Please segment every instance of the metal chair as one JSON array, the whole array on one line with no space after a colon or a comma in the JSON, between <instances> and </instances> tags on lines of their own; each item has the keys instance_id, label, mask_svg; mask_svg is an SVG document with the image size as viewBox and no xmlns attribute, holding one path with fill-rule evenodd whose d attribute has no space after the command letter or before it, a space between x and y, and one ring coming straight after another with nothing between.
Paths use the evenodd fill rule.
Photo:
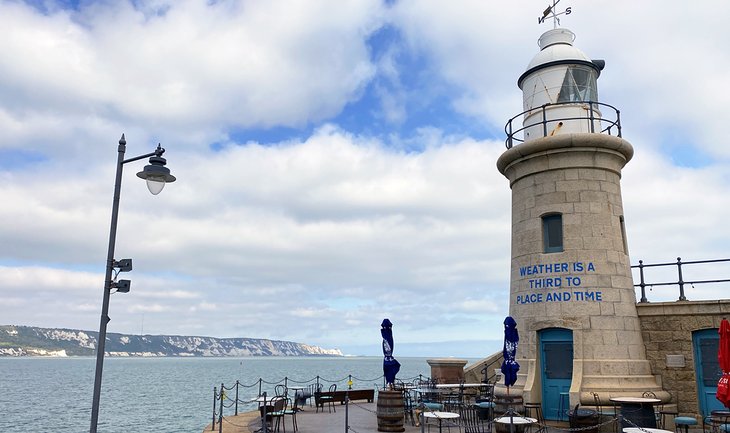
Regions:
<instances>
[{"instance_id":1,"label":"metal chair","mask_svg":"<svg viewBox=\"0 0 730 433\"><path fill-rule=\"evenodd\" d=\"M284 432L285 430L285 419L287 415L291 416L292 422L293 431L296 432L298 428L296 417L297 413L301 410L299 407L297 398L294 398L292 405L284 408L283 420L284 426Z\"/></svg>"},{"instance_id":2,"label":"metal chair","mask_svg":"<svg viewBox=\"0 0 730 433\"><path fill-rule=\"evenodd\" d=\"M414 412L415 408L414 400L410 390L404 387L403 390L404 399L403 397L404 405L404 420L406 423L410 417L412 427L416 425Z\"/></svg>"},{"instance_id":3,"label":"metal chair","mask_svg":"<svg viewBox=\"0 0 730 433\"><path fill-rule=\"evenodd\" d=\"M460 413L459 423L462 428L464 433L491 433L491 420L484 420L480 418L478 410L473 406L466 405L461 408Z\"/></svg>"},{"instance_id":4,"label":"metal chair","mask_svg":"<svg viewBox=\"0 0 730 433\"><path fill-rule=\"evenodd\" d=\"M320 407L324 410L324 405L327 404L328 406L328 410L330 413L334 410L336 413L336 409L334 404L334 400L333 396L329 395L323 395L325 396L320 395L319 398L316 398L317 403L317 407L316 411L317 413ZM337 384L331 384L329 388L329 392L336 392ZM321 385L318 393L321 394Z\"/></svg>"},{"instance_id":5,"label":"metal chair","mask_svg":"<svg viewBox=\"0 0 730 433\"><path fill-rule=\"evenodd\" d=\"M286 398L287 396L287 387L284 385L279 384L275 386L275 395L278 397Z\"/></svg>"},{"instance_id":6,"label":"metal chair","mask_svg":"<svg viewBox=\"0 0 730 433\"><path fill-rule=\"evenodd\" d=\"M619 420L618 419L618 411L615 405L612 402L608 405L604 405L599 394L596 392L590 392L593 396L594 400L594 404L598 413L598 419L599 423L604 423L604 417L610 418L615 420L614 425L614 432L617 432L621 429ZM608 406L608 409L605 408Z\"/></svg>"},{"instance_id":7,"label":"metal chair","mask_svg":"<svg viewBox=\"0 0 730 433\"><path fill-rule=\"evenodd\" d=\"M724 410L716 410L711 412L711 414L703 420L703 431L708 432L705 428L705 424L708 424L710 427L709 433L730 433L730 411Z\"/></svg>"},{"instance_id":8,"label":"metal chair","mask_svg":"<svg viewBox=\"0 0 730 433\"><path fill-rule=\"evenodd\" d=\"M279 429L279 424L284 415L284 411L286 407L286 399L282 398L274 397L269 404L261 406L259 409L261 416L265 423L271 426L273 431Z\"/></svg>"},{"instance_id":9,"label":"metal chair","mask_svg":"<svg viewBox=\"0 0 730 433\"><path fill-rule=\"evenodd\" d=\"M528 427L528 431L531 433L543 433L547 432L547 428L543 414L541 403L524 403L524 409L526 418L527 417L533 418L537 420L537 424L530 424Z\"/></svg>"},{"instance_id":10,"label":"metal chair","mask_svg":"<svg viewBox=\"0 0 730 433\"><path fill-rule=\"evenodd\" d=\"M664 406L660 403L661 404L655 404L654 407L654 413L655 421L658 428L662 423L661 414L661 410ZM646 391L642 393L642 397L644 398L648 398L657 399L657 398L656 394L652 391Z\"/></svg>"}]
</instances>

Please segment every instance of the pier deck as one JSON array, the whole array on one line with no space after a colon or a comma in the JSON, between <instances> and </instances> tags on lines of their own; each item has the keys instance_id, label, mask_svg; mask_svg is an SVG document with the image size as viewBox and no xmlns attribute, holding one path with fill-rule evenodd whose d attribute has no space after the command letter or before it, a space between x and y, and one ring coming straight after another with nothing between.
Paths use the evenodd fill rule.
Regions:
<instances>
[{"instance_id":1,"label":"pier deck","mask_svg":"<svg viewBox=\"0 0 730 433\"><path fill-rule=\"evenodd\" d=\"M316 413L314 408L307 407L297 415L298 433L345 433L345 406L337 406L337 412L329 413L327 411ZM350 432L363 433L377 433L377 426L376 403L366 403L357 402L349 404L348 419ZM261 428L259 413L254 411L232 416L225 417L222 426L222 433L252 433ZM406 433L421 433L421 427L412 426L409 422L404 425ZM293 433L291 417L286 417L286 432ZM549 428L547 433L564 433L563 429ZM219 432L219 425L212 431L210 423L203 432ZM438 430L434 425L431 429L433 433ZM563 423L563 428L567 428L567 423ZM280 432L285 431L281 427ZM459 431L454 428L454 432Z\"/></svg>"}]
</instances>

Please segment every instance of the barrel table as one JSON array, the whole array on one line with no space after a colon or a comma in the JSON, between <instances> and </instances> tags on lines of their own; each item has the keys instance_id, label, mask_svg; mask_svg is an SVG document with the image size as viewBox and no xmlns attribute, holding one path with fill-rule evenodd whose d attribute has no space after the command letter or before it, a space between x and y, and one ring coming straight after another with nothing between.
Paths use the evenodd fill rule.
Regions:
<instances>
[{"instance_id":1,"label":"barrel table","mask_svg":"<svg viewBox=\"0 0 730 433\"><path fill-rule=\"evenodd\" d=\"M378 392L377 405L377 410L376 412L379 432L404 432L404 418L405 414L404 409L403 391L382 390Z\"/></svg>"}]
</instances>

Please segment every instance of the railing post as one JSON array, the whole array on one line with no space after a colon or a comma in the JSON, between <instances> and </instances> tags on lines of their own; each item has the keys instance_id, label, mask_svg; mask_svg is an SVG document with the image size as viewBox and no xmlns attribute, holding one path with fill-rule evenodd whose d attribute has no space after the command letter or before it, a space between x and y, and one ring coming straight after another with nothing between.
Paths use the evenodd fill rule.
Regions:
<instances>
[{"instance_id":1,"label":"railing post","mask_svg":"<svg viewBox=\"0 0 730 433\"><path fill-rule=\"evenodd\" d=\"M348 433L349 429L349 418L348 420L349 412L349 392L350 391L346 390L345 395L345 428L344 433Z\"/></svg>"},{"instance_id":2,"label":"railing post","mask_svg":"<svg viewBox=\"0 0 730 433\"><path fill-rule=\"evenodd\" d=\"M594 116L593 101L587 101L589 102L590 122L590 131L591 133L595 133L594 121L595 117Z\"/></svg>"},{"instance_id":3,"label":"railing post","mask_svg":"<svg viewBox=\"0 0 730 433\"><path fill-rule=\"evenodd\" d=\"M678 281L680 292L679 301L686 301L686 298L684 292L684 283L682 273L682 268L681 257L677 257L678 275L679 279Z\"/></svg>"},{"instance_id":4,"label":"railing post","mask_svg":"<svg viewBox=\"0 0 730 433\"><path fill-rule=\"evenodd\" d=\"M513 137L512 123L512 119L510 119L510 120L508 123L509 128L508 139L508 144L507 148L510 149L513 147L513 141L512 135Z\"/></svg>"},{"instance_id":5,"label":"railing post","mask_svg":"<svg viewBox=\"0 0 730 433\"><path fill-rule=\"evenodd\" d=\"M217 393L217 389L218 388L214 387L213 409L212 422L212 427L211 431L215 431L217 408L217 397L218 399Z\"/></svg>"},{"instance_id":6,"label":"railing post","mask_svg":"<svg viewBox=\"0 0 730 433\"><path fill-rule=\"evenodd\" d=\"M646 287L643 268L644 268L643 261L644 260L639 260L640 279L641 295L640 303L645 303L649 301L646 297L645 288Z\"/></svg>"},{"instance_id":7,"label":"railing post","mask_svg":"<svg viewBox=\"0 0 730 433\"><path fill-rule=\"evenodd\" d=\"M258 395L261 396L262 394L262 378L260 378L258 382L259 382L258 391Z\"/></svg>"},{"instance_id":8,"label":"railing post","mask_svg":"<svg viewBox=\"0 0 730 433\"><path fill-rule=\"evenodd\" d=\"M224 384L222 382L221 384L220 400L219 411L219 419L218 421L219 433L222 433L222 428L223 410L225 394Z\"/></svg>"},{"instance_id":9,"label":"railing post","mask_svg":"<svg viewBox=\"0 0 730 433\"><path fill-rule=\"evenodd\" d=\"M620 110L616 109L617 120L618 136L620 139L622 136L620 119Z\"/></svg>"},{"instance_id":10,"label":"railing post","mask_svg":"<svg viewBox=\"0 0 730 433\"><path fill-rule=\"evenodd\" d=\"M263 401L262 419L261 417L262 426L260 431L266 433L268 432L268 426L266 421L267 415L267 395L265 391L262 395L263 395L264 400Z\"/></svg>"},{"instance_id":11,"label":"railing post","mask_svg":"<svg viewBox=\"0 0 730 433\"><path fill-rule=\"evenodd\" d=\"M237 417L238 413L238 409L239 391L239 380L236 381L235 396L235 414Z\"/></svg>"},{"instance_id":12,"label":"railing post","mask_svg":"<svg viewBox=\"0 0 730 433\"><path fill-rule=\"evenodd\" d=\"M548 135L547 128L546 109L546 108L548 104L544 104L541 108L542 110L542 114L543 120L542 125L543 123L543 137L547 137Z\"/></svg>"}]
</instances>

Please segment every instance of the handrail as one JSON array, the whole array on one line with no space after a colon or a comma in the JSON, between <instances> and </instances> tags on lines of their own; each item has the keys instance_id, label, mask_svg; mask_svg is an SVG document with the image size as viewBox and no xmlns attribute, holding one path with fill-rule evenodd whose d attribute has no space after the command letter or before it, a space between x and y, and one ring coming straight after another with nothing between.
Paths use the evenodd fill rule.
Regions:
<instances>
[{"instance_id":1,"label":"handrail","mask_svg":"<svg viewBox=\"0 0 730 433\"><path fill-rule=\"evenodd\" d=\"M496 383L497 376L494 372L495 367L501 365L503 358L499 357L490 362L484 363L481 370L482 378L482 383Z\"/></svg>"},{"instance_id":2,"label":"handrail","mask_svg":"<svg viewBox=\"0 0 730 433\"><path fill-rule=\"evenodd\" d=\"M612 136L612 130L615 128L618 137L622 137L620 118L620 111L611 105L594 101L569 101L565 102L550 103L524 111L509 119L505 126L505 133L507 137L505 144L507 149L511 149L516 141L518 145L526 140L515 137L516 134L535 126L542 125L543 137L548 136L547 123L560 122L574 120L585 120L589 122L591 133L596 133L595 128L595 120L605 122L608 126L597 133L605 133ZM566 106L585 105L588 104L588 115L584 116L553 118L548 119L546 109L564 105ZM541 121L524 125L518 129L513 129L513 121L520 117L533 114L540 111L542 112ZM596 106L610 108L615 114L615 121L605 117L601 111L601 117L595 117Z\"/></svg>"},{"instance_id":3,"label":"handrail","mask_svg":"<svg viewBox=\"0 0 730 433\"><path fill-rule=\"evenodd\" d=\"M634 287L641 287L641 297L639 303L647 303L649 302L646 296L646 287L677 285L679 288L679 296L678 301L687 301L685 294L684 287L685 283L690 285L699 284L730 282L730 279L722 279L700 280L687 281L683 279L683 274L682 265L690 265L725 262L730 262L730 259L717 259L707 260L687 261L683 262L681 257L677 257L677 261L675 262L644 264L643 260L639 260L639 264L630 266L633 270L639 268L640 284L634 284ZM650 283L645 282L644 269L652 267L665 267L668 266L677 266L678 277L677 281Z\"/></svg>"}]
</instances>

